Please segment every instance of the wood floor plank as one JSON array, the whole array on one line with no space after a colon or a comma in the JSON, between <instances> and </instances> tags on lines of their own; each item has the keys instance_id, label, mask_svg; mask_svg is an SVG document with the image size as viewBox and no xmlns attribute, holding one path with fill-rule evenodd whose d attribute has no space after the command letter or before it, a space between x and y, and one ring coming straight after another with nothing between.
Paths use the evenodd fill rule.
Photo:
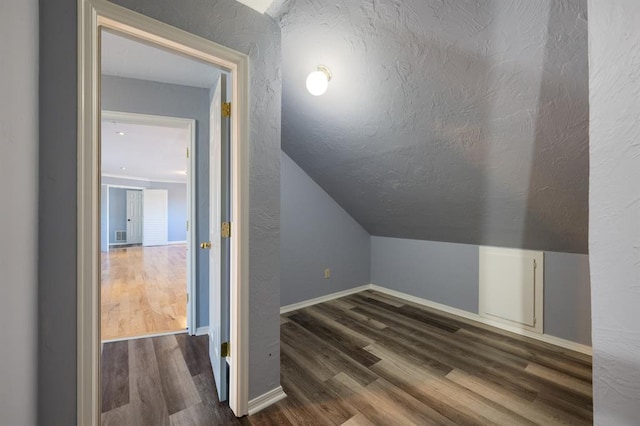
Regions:
<instances>
[{"instance_id":1,"label":"wood floor plank","mask_svg":"<svg viewBox=\"0 0 640 426\"><path fill-rule=\"evenodd\" d=\"M342 318L348 318L361 323L365 323L369 327L381 330L388 326L384 323L373 319L365 315L358 313L353 310L357 305L349 304L350 308L346 310L340 309L338 304L336 302L339 300L333 300L325 303L310 307L317 311L319 311L335 320Z\"/></svg>"},{"instance_id":2,"label":"wood floor plank","mask_svg":"<svg viewBox=\"0 0 640 426\"><path fill-rule=\"evenodd\" d=\"M358 414L354 416L341 425L342 426L375 426L375 423L371 422L364 414L360 413L358 413Z\"/></svg>"},{"instance_id":3,"label":"wood floor plank","mask_svg":"<svg viewBox=\"0 0 640 426\"><path fill-rule=\"evenodd\" d=\"M400 307L396 307L392 305L364 295L356 294L351 296L350 297L354 300L372 307L390 312L396 315L400 315L433 327L438 328L453 333L457 331L460 327L454 325L450 322L435 318L418 309L408 305L403 305Z\"/></svg>"},{"instance_id":4,"label":"wood floor plank","mask_svg":"<svg viewBox=\"0 0 640 426\"><path fill-rule=\"evenodd\" d=\"M515 342L507 342L498 340L494 340L483 335L479 335L463 328L462 328L455 334L459 334L464 341L470 341L478 343L485 347L491 347L502 352L511 354L529 362L534 362L540 365L556 369L584 381L591 383L592 373L591 367L580 364L570 361L563 360L525 348Z\"/></svg>"},{"instance_id":5,"label":"wood floor plank","mask_svg":"<svg viewBox=\"0 0 640 426\"><path fill-rule=\"evenodd\" d=\"M354 380L345 373L340 373L327 381L326 385L342 398L350 402L353 406L359 410L352 418L361 414L370 421L375 424L411 424L410 420L402 415L398 416L390 410L386 409L385 404L381 405L376 405L370 394L372 392L367 392L366 387Z\"/></svg>"},{"instance_id":6,"label":"wood floor plank","mask_svg":"<svg viewBox=\"0 0 640 426\"><path fill-rule=\"evenodd\" d=\"M293 322L281 325L281 352L283 347L297 348L295 352L299 357L296 361L301 362L303 359L306 363L305 367L311 371L323 381L343 371L349 371L350 375L361 383L365 385L376 379L376 375L360 364L355 362L352 358L338 351L320 338Z\"/></svg>"},{"instance_id":7,"label":"wood floor plank","mask_svg":"<svg viewBox=\"0 0 640 426\"><path fill-rule=\"evenodd\" d=\"M290 320L295 322L299 325L323 340L337 350L342 352L362 365L366 367L376 363L379 359L362 348L372 342L368 339L360 339L351 334L344 333L339 327L331 327L328 322L323 321L316 317L311 316L303 312L300 312L289 317ZM336 323L338 326L342 325Z\"/></svg>"},{"instance_id":8,"label":"wood floor plank","mask_svg":"<svg viewBox=\"0 0 640 426\"><path fill-rule=\"evenodd\" d=\"M169 424L169 415L162 389L160 372L152 339L135 339L129 341L130 388L132 402L129 414L132 424L145 426L160 425L165 426Z\"/></svg>"},{"instance_id":9,"label":"wood floor plank","mask_svg":"<svg viewBox=\"0 0 640 426\"><path fill-rule=\"evenodd\" d=\"M102 412L106 412L122 406L128 404L130 400L129 387L129 365L128 342L122 341L108 344L103 349L102 378Z\"/></svg>"},{"instance_id":10,"label":"wood floor plank","mask_svg":"<svg viewBox=\"0 0 640 426\"><path fill-rule=\"evenodd\" d=\"M482 395L503 405L510 410L515 412L537 424L543 425L570 424L581 424L582 420L567 413L548 406L536 405L529 401L521 398L492 383L483 380L459 370L454 370L446 376L447 378L477 394Z\"/></svg>"},{"instance_id":11,"label":"wood floor plank","mask_svg":"<svg viewBox=\"0 0 640 426\"><path fill-rule=\"evenodd\" d=\"M186 306L187 302L186 269L186 245L170 245L154 247L131 247L114 249L101 253L101 339L109 340L186 329Z\"/></svg>"},{"instance_id":12,"label":"wood floor plank","mask_svg":"<svg viewBox=\"0 0 640 426\"><path fill-rule=\"evenodd\" d=\"M216 424L233 425L240 424L239 420L234 416L229 407L227 402L220 402L218 396L214 379L213 373L211 369L209 359L204 360L204 364L203 372L198 375L193 377L194 382L203 402L205 411L207 414L208 424Z\"/></svg>"},{"instance_id":13,"label":"wood floor plank","mask_svg":"<svg viewBox=\"0 0 640 426\"><path fill-rule=\"evenodd\" d=\"M566 389L580 393L588 398L592 398L592 384L575 378L556 370L533 363L530 363L525 369L526 372L530 373L566 388Z\"/></svg>"},{"instance_id":14,"label":"wood floor plank","mask_svg":"<svg viewBox=\"0 0 640 426\"><path fill-rule=\"evenodd\" d=\"M176 413L201 402L201 398L192 379L185 361L176 339L173 335L159 337L153 340L158 366L161 372L160 376L163 394L169 415Z\"/></svg>"},{"instance_id":15,"label":"wood floor plank","mask_svg":"<svg viewBox=\"0 0 640 426\"><path fill-rule=\"evenodd\" d=\"M209 357L208 350L207 338L205 335L201 336L189 336L186 334L177 334L175 336L183 356L191 375L196 376L206 371L207 369L207 361Z\"/></svg>"},{"instance_id":16,"label":"wood floor plank","mask_svg":"<svg viewBox=\"0 0 640 426\"><path fill-rule=\"evenodd\" d=\"M298 397L298 399L307 404L314 413L317 419L322 419L322 424L334 424L338 425L346 421L358 412L354 407L334 393L330 388L326 388L311 375L306 368L296 362L295 355L289 348L284 348L281 354L281 369L283 373L282 385L293 391Z\"/></svg>"},{"instance_id":17,"label":"wood floor plank","mask_svg":"<svg viewBox=\"0 0 640 426\"><path fill-rule=\"evenodd\" d=\"M404 392L384 379L380 378L367 386L367 390L373 393L379 399L387 399L394 402L400 408L405 411L405 416L409 418L415 424L426 424L449 425L455 425L452 421L436 411L432 408Z\"/></svg>"}]
</instances>

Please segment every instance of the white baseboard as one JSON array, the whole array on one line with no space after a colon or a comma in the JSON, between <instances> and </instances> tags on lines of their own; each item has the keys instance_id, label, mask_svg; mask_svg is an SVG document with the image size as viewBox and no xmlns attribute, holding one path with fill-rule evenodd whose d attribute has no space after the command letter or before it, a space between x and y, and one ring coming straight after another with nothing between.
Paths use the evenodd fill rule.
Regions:
<instances>
[{"instance_id":1,"label":"white baseboard","mask_svg":"<svg viewBox=\"0 0 640 426\"><path fill-rule=\"evenodd\" d=\"M184 241L169 241L168 240L167 245L177 245L186 244L186 240Z\"/></svg>"},{"instance_id":2,"label":"white baseboard","mask_svg":"<svg viewBox=\"0 0 640 426\"><path fill-rule=\"evenodd\" d=\"M197 336L208 335L209 329L208 325L203 327L198 327L196 330L195 335Z\"/></svg>"},{"instance_id":3,"label":"white baseboard","mask_svg":"<svg viewBox=\"0 0 640 426\"><path fill-rule=\"evenodd\" d=\"M278 387L271 390L253 399L248 402L248 416L252 415L269 406L283 399L287 396L280 385Z\"/></svg>"},{"instance_id":4,"label":"white baseboard","mask_svg":"<svg viewBox=\"0 0 640 426\"><path fill-rule=\"evenodd\" d=\"M310 306L346 296L370 289L371 289L371 284L366 284L358 287L338 292L296 303L280 307L280 314L281 314L304 308Z\"/></svg>"},{"instance_id":5,"label":"white baseboard","mask_svg":"<svg viewBox=\"0 0 640 426\"><path fill-rule=\"evenodd\" d=\"M368 289L374 290L383 293L405 300L468 319L531 338L588 355L592 355L592 347L571 341L546 334L541 334L518 328L504 323L480 316L480 315L421 298L373 284L369 284Z\"/></svg>"},{"instance_id":6,"label":"white baseboard","mask_svg":"<svg viewBox=\"0 0 640 426\"><path fill-rule=\"evenodd\" d=\"M176 331L170 331L166 332L154 333L144 335L132 336L123 338L119 338L104 340L101 341L102 344L122 341L126 341L146 338L150 338L166 336L187 333L187 330L180 330Z\"/></svg>"}]
</instances>

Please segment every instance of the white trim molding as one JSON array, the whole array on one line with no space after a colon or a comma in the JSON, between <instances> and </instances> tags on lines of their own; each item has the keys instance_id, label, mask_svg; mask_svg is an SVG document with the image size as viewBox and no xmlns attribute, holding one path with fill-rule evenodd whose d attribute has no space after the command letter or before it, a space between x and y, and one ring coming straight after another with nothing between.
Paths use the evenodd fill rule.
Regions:
<instances>
[{"instance_id":1,"label":"white trim molding","mask_svg":"<svg viewBox=\"0 0 640 426\"><path fill-rule=\"evenodd\" d=\"M204 326L202 327L198 327L195 332L195 335L198 336L208 335L209 331L209 327L208 326Z\"/></svg>"},{"instance_id":2,"label":"white trim molding","mask_svg":"<svg viewBox=\"0 0 640 426\"><path fill-rule=\"evenodd\" d=\"M248 360L249 344L249 287L249 86L249 61L248 56L203 38L158 21L105 0L78 0L78 88L77 199L78 203L77 220L77 423L86 426L98 426L100 422L100 282L100 125L101 121L100 100L100 32L103 27L212 64L231 74L231 100L232 106L231 135L232 205L234 233L231 243L230 340L235 350L231 354L229 405L237 417L248 413L249 364Z\"/></svg>"},{"instance_id":3,"label":"white trim molding","mask_svg":"<svg viewBox=\"0 0 640 426\"><path fill-rule=\"evenodd\" d=\"M187 241L185 240L181 240L183 241L167 241L167 245L183 245L187 244Z\"/></svg>"},{"instance_id":4,"label":"white trim molding","mask_svg":"<svg viewBox=\"0 0 640 426\"><path fill-rule=\"evenodd\" d=\"M282 314L314 305L360 292L371 289L371 284L368 284L354 288L333 293L315 298L307 300L284 306L280 307L280 314Z\"/></svg>"},{"instance_id":5,"label":"white trim molding","mask_svg":"<svg viewBox=\"0 0 640 426\"><path fill-rule=\"evenodd\" d=\"M248 416L252 415L269 406L287 397L281 386L277 387L249 401L248 406Z\"/></svg>"},{"instance_id":6,"label":"white trim molding","mask_svg":"<svg viewBox=\"0 0 640 426\"><path fill-rule=\"evenodd\" d=\"M188 330L184 330L170 331L165 332L146 334L127 337L104 340L100 341L103 344L122 341L127 341L145 338L150 338L167 336L171 335L186 334Z\"/></svg>"}]
</instances>

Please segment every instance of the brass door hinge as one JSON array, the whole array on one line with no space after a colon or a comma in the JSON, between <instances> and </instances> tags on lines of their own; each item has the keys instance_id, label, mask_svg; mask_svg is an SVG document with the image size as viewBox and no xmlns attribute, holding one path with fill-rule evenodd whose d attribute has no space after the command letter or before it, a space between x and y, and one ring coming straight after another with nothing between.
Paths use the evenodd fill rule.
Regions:
<instances>
[{"instance_id":1,"label":"brass door hinge","mask_svg":"<svg viewBox=\"0 0 640 426\"><path fill-rule=\"evenodd\" d=\"M187 303L189 303L189 294L188 292L186 296L187 296L186 300L187 298Z\"/></svg>"},{"instance_id":2,"label":"brass door hinge","mask_svg":"<svg viewBox=\"0 0 640 426\"><path fill-rule=\"evenodd\" d=\"M189 156L189 148L186 148L186 157L188 160Z\"/></svg>"},{"instance_id":3,"label":"brass door hinge","mask_svg":"<svg viewBox=\"0 0 640 426\"><path fill-rule=\"evenodd\" d=\"M230 343L228 342L223 342L221 345L221 357L229 357L230 355Z\"/></svg>"},{"instance_id":4,"label":"brass door hinge","mask_svg":"<svg viewBox=\"0 0 640 426\"><path fill-rule=\"evenodd\" d=\"M227 102L223 102L225 103L222 103L222 115L224 118L228 118L231 117L231 103Z\"/></svg>"},{"instance_id":5,"label":"brass door hinge","mask_svg":"<svg viewBox=\"0 0 640 426\"><path fill-rule=\"evenodd\" d=\"M222 225L221 230L221 234L222 238L230 238L231 236L231 223L229 222L223 222Z\"/></svg>"}]
</instances>

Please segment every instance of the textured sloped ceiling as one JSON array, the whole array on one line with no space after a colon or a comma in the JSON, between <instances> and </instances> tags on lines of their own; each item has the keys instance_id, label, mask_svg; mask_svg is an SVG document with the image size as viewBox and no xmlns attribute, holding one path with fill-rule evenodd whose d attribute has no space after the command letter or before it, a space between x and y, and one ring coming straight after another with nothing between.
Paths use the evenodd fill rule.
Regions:
<instances>
[{"instance_id":1,"label":"textured sloped ceiling","mask_svg":"<svg viewBox=\"0 0 640 426\"><path fill-rule=\"evenodd\" d=\"M477 1L445 0L336 0L332 1L288 0L274 14L282 26L283 89L282 148L372 235L586 253L588 214L588 85L586 0L546 1L523 0ZM305 91L305 77L320 63L329 66L334 77L325 96L313 97Z\"/></svg>"}]
</instances>

